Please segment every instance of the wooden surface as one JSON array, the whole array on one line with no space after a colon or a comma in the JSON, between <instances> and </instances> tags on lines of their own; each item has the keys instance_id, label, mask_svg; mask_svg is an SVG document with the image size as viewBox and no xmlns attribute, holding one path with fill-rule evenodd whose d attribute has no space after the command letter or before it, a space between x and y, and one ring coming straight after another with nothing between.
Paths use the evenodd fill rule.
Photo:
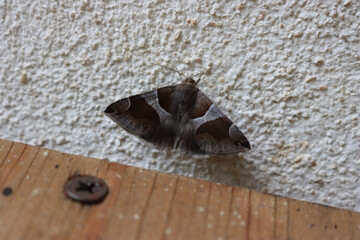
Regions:
<instances>
[{"instance_id":1,"label":"wooden surface","mask_svg":"<svg viewBox=\"0 0 360 240\"><path fill-rule=\"evenodd\" d=\"M342 239L360 239L360 213L353 212L285 198L268 195L244 189L126 166L101 160L82 157L8 141L0 140L0 188L11 187L14 192L7 196L0 194L0 239L204 239L208 240L233 239ZM88 206L67 199L63 191L64 182L73 174L84 174L93 175L104 179L110 187L110 193L102 204Z\"/></svg>"}]
</instances>

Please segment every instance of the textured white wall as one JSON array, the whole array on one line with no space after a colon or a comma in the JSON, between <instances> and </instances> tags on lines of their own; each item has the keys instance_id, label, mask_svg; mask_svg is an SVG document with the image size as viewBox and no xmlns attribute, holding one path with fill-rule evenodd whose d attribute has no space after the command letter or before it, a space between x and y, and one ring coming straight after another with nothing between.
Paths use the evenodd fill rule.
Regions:
<instances>
[{"instance_id":1,"label":"textured white wall","mask_svg":"<svg viewBox=\"0 0 360 240\"><path fill-rule=\"evenodd\" d=\"M148 1L142 2L124 1L120 3L113 1L57 1L0 1L0 49L1 53L0 74L0 137L55 149L71 153L107 159L121 163L254 189L284 196L360 211L360 130L359 126L360 78L360 1L354 0L322 1L318 0L300 1ZM172 72L154 66L149 63L157 63L178 68L186 74L196 73L208 67L210 71L198 85L239 127L249 139L253 147L250 152L238 156L218 157L200 157L184 155L178 152L157 149L124 131L102 113L108 104L121 98L160 87L180 83L180 78Z\"/></svg>"}]
</instances>

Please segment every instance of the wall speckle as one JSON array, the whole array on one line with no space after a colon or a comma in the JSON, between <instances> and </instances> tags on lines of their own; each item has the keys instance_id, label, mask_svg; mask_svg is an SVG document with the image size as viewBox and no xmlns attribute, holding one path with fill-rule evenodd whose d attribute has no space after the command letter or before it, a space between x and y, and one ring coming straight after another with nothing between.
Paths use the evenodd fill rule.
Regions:
<instances>
[{"instance_id":1,"label":"wall speckle","mask_svg":"<svg viewBox=\"0 0 360 240\"><path fill-rule=\"evenodd\" d=\"M107 1L42 2L38 1L1 1L0 6L0 112L0 126L1 138L47 147L71 153L107 159L121 163L254 189L274 194L360 211L360 129L359 125L360 79L360 1L275 1L260 3L253 1L228 2L224 1L177 1L117 2ZM151 64L154 63L176 67L185 74L195 74L208 67L209 71L198 85L239 127L251 142L252 150L239 156L190 156L174 151L158 149L125 132L103 114L104 109L115 100L163 86L180 83L178 75Z\"/></svg>"}]
</instances>

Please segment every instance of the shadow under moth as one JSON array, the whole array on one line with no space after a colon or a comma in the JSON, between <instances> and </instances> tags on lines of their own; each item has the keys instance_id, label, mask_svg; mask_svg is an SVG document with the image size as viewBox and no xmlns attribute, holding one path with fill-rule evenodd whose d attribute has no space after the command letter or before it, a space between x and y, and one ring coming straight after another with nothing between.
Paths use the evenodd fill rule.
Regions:
<instances>
[{"instance_id":1,"label":"shadow under moth","mask_svg":"<svg viewBox=\"0 0 360 240\"><path fill-rule=\"evenodd\" d=\"M159 147L166 148L177 148L187 153L206 154L234 154L250 149L250 143L244 135L232 121L202 92L198 89L197 84L201 77L195 82L193 77L186 77L177 70L171 69L186 78L183 83L171 86L164 87L151 91L119 100L106 107L105 114L127 131L138 136L147 141Z\"/></svg>"}]
</instances>

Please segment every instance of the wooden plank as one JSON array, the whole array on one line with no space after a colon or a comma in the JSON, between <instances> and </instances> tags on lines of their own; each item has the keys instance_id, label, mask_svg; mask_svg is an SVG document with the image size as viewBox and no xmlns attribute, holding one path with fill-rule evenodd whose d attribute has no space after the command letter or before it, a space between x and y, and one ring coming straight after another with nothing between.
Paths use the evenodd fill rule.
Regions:
<instances>
[{"instance_id":1,"label":"wooden plank","mask_svg":"<svg viewBox=\"0 0 360 240\"><path fill-rule=\"evenodd\" d=\"M120 184L121 178L119 177L125 170L127 166L102 161L100 166L100 170L97 176L104 178L110 190L109 194L102 204L91 206L87 212L84 208L80 216L76 218L75 228L71 229L72 231L70 235L65 239L89 239L98 238L105 232L107 224L108 224L113 210L112 208L115 204L120 190ZM106 175L102 174L106 172Z\"/></svg>"},{"instance_id":2,"label":"wooden plank","mask_svg":"<svg viewBox=\"0 0 360 240\"><path fill-rule=\"evenodd\" d=\"M106 229L104 239L110 239L118 234L119 227L123 225L124 220L124 213L126 209L127 203L132 187L133 180L135 173L135 168L130 167L126 166L124 172L118 174L118 178L121 180L116 188L119 188L118 194L115 196L116 200L115 204L112 207L112 212L109 217L110 219Z\"/></svg>"},{"instance_id":3,"label":"wooden plank","mask_svg":"<svg viewBox=\"0 0 360 240\"><path fill-rule=\"evenodd\" d=\"M169 211L167 219L167 223L165 227L162 239L183 239L183 234L185 234L183 229L187 229L188 223L189 223L187 219L190 219L192 207L194 203L195 190L197 186L197 182L193 179L184 178L180 178L177 183L172 202Z\"/></svg>"},{"instance_id":4,"label":"wooden plank","mask_svg":"<svg viewBox=\"0 0 360 240\"><path fill-rule=\"evenodd\" d=\"M141 228L139 230L139 236L135 239L149 239L147 240L156 239L160 239L164 231L167 219L167 214L169 211L172 200L172 197L174 193L178 178L168 174L158 173L156 178L155 183L146 213L145 213Z\"/></svg>"},{"instance_id":5,"label":"wooden plank","mask_svg":"<svg viewBox=\"0 0 360 240\"><path fill-rule=\"evenodd\" d=\"M351 217L351 232L352 238L350 239L359 239L360 237L360 213L354 212L349 211L349 213Z\"/></svg>"},{"instance_id":6,"label":"wooden plank","mask_svg":"<svg viewBox=\"0 0 360 240\"><path fill-rule=\"evenodd\" d=\"M192 218L193 214L193 210L194 206L197 187L198 183L196 180L192 179L187 179L186 185L182 188L178 184L179 188L178 195L183 195L182 201L176 202L178 201L175 200L180 198L175 198L172 206L178 205L181 209L180 221L178 221L178 226L175 228L177 232L176 236L177 237L173 239L186 239L187 232L190 226L190 222L187 220ZM165 232L167 238L171 234L167 234L167 232ZM172 217L174 220L176 214L173 214ZM167 228L166 231L168 230Z\"/></svg>"},{"instance_id":7,"label":"wooden plank","mask_svg":"<svg viewBox=\"0 0 360 240\"><path fill-rule=\"evenodd\" d=\"M287 240L288 238L288 199L287 199L283 197L275 197L275 230L275 235L274 239L279 240Z\"/></svg>"},{"instance_id":8,"label":"wooden plank","mask_svg":"<svg viewBox=\"0 0 360 240\"><path fill-rule=\"evenodd\" d=\"M231 214L230 211L231 211L232 199L233 187L227 186L223 186L221 189L220 207L219 210L217 219L216 230L216 239L226 239L227 237L227 231L230 219Z\"/></svg>"},{"instance_id":9,"label":"wooden plank","mask_svg":"<svg viewBox=\"0 0 360 240\"><path fill-rule=\"evenodd\" d=\"M131 187L130 194L123 209L122 213L119 213L118 217L122 218L121 225L118 226L118 230L115 236L119 239L135 239L138 229L146 211L148 206L149 198L153 190L156 173L148 170L137 169L135 173Z\"/></svg>"},{"instance_id":10,"label":"wooden plank","mask_svg":"<svg viewBox=\"0 0 360 240\"><path fill-rule=\"evenodd\" d=\"M63 186L66 181L70 175L70 171L71 163L75 156L68 154L61 153L63 154L52 156L58 159L51 159L57 163L60 161L54 175L48 173L43 171L42 173L45 180L50 182L49 184L43 193L44 195L44 200L42 204L38 208L31 225L23 239L35 239L41 237L45 239L49 239L48 236L53 236L57 234L63 230L60 225L54 228L50 228L52 222L58 220L59 215L64 211L68 211L69 206L70 202L65 198L63 191ZM51 167L54 168L54 165ZM46 229L43 227L46 226Z\"/></svg>"},{"instance_id":11,"label":"wooden plank","mask_svg":"<svg viewBox=\"0 0 360 240\"><path fill-rule=\"evenodd\" d=\"M18 161L17 165L14 165L4 183L4 185L13 189L13 194L6 196L0 195L0 211L2 216L0 220L1 231L6 235L16 223L16 220L21 212L23 208L26 203L26 197L30 194L29 189L31 189L28 183L31 177L27 173L30 166L33 162L33 160L37 155L39 148L31 146L25 146L25 149ZM4 201L8 201L8 204L4 204Z\"/></svg>"},{"instance_id":12,"label":"wooden plank","mask_svg":"<svg viewBox=\"0 0 360 240\"><path fill-rule=\"evenodd\" d=\"M247 189L243 189L233 188L233 195L231 207L230 213L231 211L229 222L227 233L227 239L235 239L237 238L242 239L246 239L247 235L247 228L246 224L248 221L250 201L250 191Z\"/></svg>"},{"instance_id":13,"label":"wooden plank","mask_svg":"<svg viewBox=\"0 0 360 240\"><path fill-rule=\"evenodd\" d=\"M355 240L360 239L360 213L269 195L249 190L146 170L95 159L72 155L12 142L0 140L0 180L3 188L7 186L13 188L13 193L9 195L0 194L0 239L207 239L277 239L347 239ZM110 194L100 205L83 205L68 199L62 190L67 179L75 174L88 174L103 178L110 187Z\"/></svg>"},{"instance_id":14,"label":"wooden plank","mask_svg":"<svg viewBox=\"0 0 360 240\"><path fill-rule=\"evenodd\" d=\"M273 238L275 231L274 226L275 218L274 220L275 212L275 197L273 196L262 194L258 192L252 191L254 192L250 192L250 199L249 214L247 223L247 229L248 239L264 239Z\"/></svg>"},{"instance_id":15,"label":"wooden plank","mask_svg":"<svg viewBox=\"0 0 360 240\"><path fill-rule=\"evenodd\" d=\"M18 159L20 158L26 147L26 145L24 144L18 143L14 143L14 145L13 143L9 152L8 152L2 163L0 167L0 187L4 187L4 184L8 176L12 169L17 163Z\"/></svg>"},{"instance_id":16,"label":"wooden plank","mask_svg":"<svg viewBox=\"0 0 360 240\"><path fill-rule=\"evenodd\" d=\"M0 139L0 167L1 167L4 161L8 155L9 152L13 144L13 142Z\"/></svg>"},{"instance_id":17,"label":"wooden plank","mask_svg":"<svg viewBox=\"0 0 360 240\"><path fill-rule=\"evenodd\" d=\"M203 236L205 231L205 224L207 217L207 211L209 200L209 196L210 192L211 184L210 182L202 181L198 181L198 185L195 194L195 200L194 205L192 211L192 216L190 219L186 219L190 222L190 225L187 231L187 235L185 239L202 239Z\"/></svg>"},{"instance_id":18,"label":"wooden plank","mask_svg":"<svg viewBox=\"0 0 360 240\"><path fill-rule=\"evenodd\" d=\"M359 239L360 235L356 234L357 236L354 238L355 233L354 228L359 227L360 222L352 222L351 212L315 204L292 200L289 206L289 218L294 220L299 219L299 221L289 221L289 234L294 240L307 239L341 239L345 240L354 239Z\"/></svg>"},{"instance_id":19,"label":"wooden plank","mask_svg":"<svg viewBox=\"0 0 360 240\"><path fill-rule=\"evenodd\" d=\"M75 204L69 198L65 198L64 208L59 211L54 213L56 216L49 226L51 229L55 229L58 231L52 231L50 235L46 238L51 239L69 239L69 237L72 233L72 228L74 232L82 228L82 224L87 217L90 211L91 206L87 205ZM76 160L72 158L70 170L70 175L66 176L68 178L74 175L88 175L97 176L100 172L102 176L107 172L107 164L102 164L102 162L97 159L92 158L88 158L77 156ZM62 183L62 188L64 183Z\"/></svg>"},{"instance_id":20,"label":"wooden plank","mask_svg":"<svg viewBox=\"0 0 360 240\"><path fill-rule=\"evenodd\" d=\"M10 226L13 228L9 234L5 239L25 239L26 235L27 235L29 230L34 223L34 219L38 216L39 212L43 206L43 204L47 204L45 201L46 192L48 192L48 189L53 177L57 172L57 167L60 162L62 154L60 152L45 150L47 149L42 149L38 152L38 156L36 159L36 163L33 163L28 173L30 178L30 182L26 182L26 185L20 189L27 188L26 197L23 198L26 199L26 203L22 209L20 215L15 219L16 223L16 226ZM37 225L38 229L42 230L40 229L44 226ZM8 211L16 211L9 208Z\"/></svg>"},{"instance_id":21,"label":"wooden plank","mask_svg":"<svg viewBox=\"0 0 360 240\"><path fill-rule=\"evenodd\" d=\"M207 210L207 218L206 216L205 226L204 239L216 239L216 227L217 219L220 207L221 189L221 184L211 183L211 185L209 199Z\"/></svg>"}]
</instances>

